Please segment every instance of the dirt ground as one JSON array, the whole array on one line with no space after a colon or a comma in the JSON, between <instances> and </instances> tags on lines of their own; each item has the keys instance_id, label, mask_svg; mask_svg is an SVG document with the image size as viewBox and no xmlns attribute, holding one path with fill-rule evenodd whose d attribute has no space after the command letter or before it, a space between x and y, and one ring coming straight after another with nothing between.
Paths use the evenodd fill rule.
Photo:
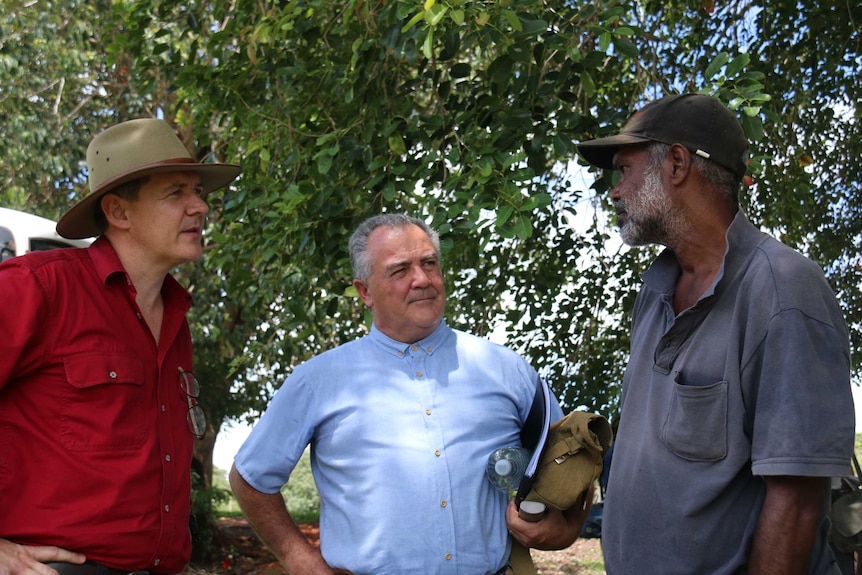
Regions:
<instances>
[{"instance_id":1,"label":"dirt ground","mask_svg":"<svg viewBox=\"0 0 862 575\"><path fill-rule=\"evenodd\" d=\"M283 571L270 552L265 548L243 518L221 518L218 523L225 535L225 542L223 556L220 563L213 565L192 565L182 575L285 575ZM540 575L600 575L604 573L599 539L581 539L569 548L561 551L532 551L532 555ZM301 525L303 532L312 543L317 544L319 540L319 530L317 525Z\"/></svg>"}]
</instances>

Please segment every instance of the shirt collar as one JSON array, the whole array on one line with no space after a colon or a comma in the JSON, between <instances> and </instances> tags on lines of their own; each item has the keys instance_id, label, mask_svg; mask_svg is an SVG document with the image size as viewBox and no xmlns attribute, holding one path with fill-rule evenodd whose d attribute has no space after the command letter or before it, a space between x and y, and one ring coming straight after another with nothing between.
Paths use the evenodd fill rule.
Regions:
<instances>
[{"instance_id":1,"label":"shirt collar","mask_svg":"<svg viewBox=\"0 0 862 575\"><path fill-rule=\"evenodd\" d=\"M732 280L747 264L752 254L754 249L764 236L748 219L742 209L738 209L737 213L726 232L726 250L720 267L711 287L703 294L702 299L713 295ZM680 267L673 250L667 247L656 259L650 268L641 275L646 286L658 293L670 294L675 291L676 282L680 273Z\"/></svg>"},{"instance_id":2,"label":"shirt collar","mask_svg":"<svg viewBox=\"0 0 862 575\"><path fill-rule=\"evenodd\" d=\"M376 325L372 325L371 331L369 337L373 343L389 353L398 357L403 357L407 355L421 351L430 355L442 346L445 341L450 335L451 331L446 324L445 319L442 319L439 326L429 336L415 343L406 343L395 340L386 335L377 328Z\"/></svg>"},{"instance_id":3,"label":"shirt collar","mask_svg":"<svg viewBox=\"0 0 862 575\"><path fill-rule=\"evenodd\" d=\"M127 285L133 293L135 289L113 246L107 237L101 236L87 248L99 278L107 286L113 277L118 279L112 280ZM162 288L162 294L166 301L175 301L182 302L181 306L186 311L191 307L191 295L168 273Z\"/></svg>"},{"instance_id":4,"label":"shirt collar","mask_svg":"<svg viewBox=\"0 0 862 575\"><path fill-rule=\"evenodd\" d=\"M88 249L92 260L99 278L107 284L110 277L115 274L122 274L127 281L129 279L115 250L109 240L104 236L100 236L97 240L90 245Z\"/></svg>"}]
</instances>

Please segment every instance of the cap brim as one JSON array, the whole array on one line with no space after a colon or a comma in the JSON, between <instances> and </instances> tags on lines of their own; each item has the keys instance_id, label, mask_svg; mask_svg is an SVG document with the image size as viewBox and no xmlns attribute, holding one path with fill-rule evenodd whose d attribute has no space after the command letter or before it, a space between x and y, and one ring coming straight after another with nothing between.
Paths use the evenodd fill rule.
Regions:
<instances>
[{"instance_id":1,"label":"cap brim","mask_svg":"<svg viewBox=\"0 0 862 575\"><path fill-rule=\"evenodd\" d=\"M190 171L196 172L200 176L204 195L208 194L227 185L241 173L241 166L230 164L177 163L153 166L137 171L130 172L112 180L106 182L98 189L93 191L67 211L59 220L56 227L57 232L62 236L68 239L80 239L92 237L100 234L95 219L95 211L98 200L107 193L121 185L136 179L150 175L175 172Z\"/></svg>"},{"instance_id":2,"label":"cap brim","mask_svg":"<svg viewBox=\"0 0 862 575\"><path fill-rule=\"evenodd\" d=\"M622 146L644 144L654 140L637 135L631 134L619 134L614 136L583 142L577 144L577 149L587 162L602 169L613 169L613 158L617 150Z\"/></svg>"}]
</instances>

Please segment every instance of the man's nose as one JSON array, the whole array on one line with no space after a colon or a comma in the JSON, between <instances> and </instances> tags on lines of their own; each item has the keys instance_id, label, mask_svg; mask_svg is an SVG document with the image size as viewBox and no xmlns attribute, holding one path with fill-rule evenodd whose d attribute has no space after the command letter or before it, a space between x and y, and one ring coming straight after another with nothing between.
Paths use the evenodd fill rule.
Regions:
<instances>
[{"instance_id":1,"label":"man's nose","mask_svg":"<svg viewBox=\"0 0 862 575\"><path fill-rule=\"evenodd\" d=\"M196 193L192 194L192 198L189 203L187 210L189 214L200 214L204 215L208 213L209 207L207 203L201 195Z\"/></svg>"},{"instance_id":2,"label":"man's nose","mask_svg":"<svg viewBox=\"0 0 862 575\"><path fill-rule=\"evenodd\" d=\"M620 189L620 185L619 180L611 189L610 194L610 198L612 201L616 201L620 199L621 197Z\"/></svg>"},{"instance_id":3,"label":"man's nose","mask_svg":"<svg viewBox=\"0 0 862 575\"><path fill-rule=\"evenodd\" d=\"M418 287L420 288L428 286L430 283L430 279L428 275L421 265L412 266L411 271L411 279L413 287Z\"/></svg>"}]
</instances>

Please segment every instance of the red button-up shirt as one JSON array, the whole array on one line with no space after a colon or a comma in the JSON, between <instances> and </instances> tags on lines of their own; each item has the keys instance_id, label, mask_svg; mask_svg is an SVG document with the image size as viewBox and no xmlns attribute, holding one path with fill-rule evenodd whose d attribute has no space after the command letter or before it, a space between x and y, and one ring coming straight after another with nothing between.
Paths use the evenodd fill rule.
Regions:
<instances>
[{"instance_id":1,"label":"red button-up shirt","mask_svg":"<svg viewBox=\"0 0 862 575\"><path fill-rule=\"evenodd\" d=\"M0 264L0 537L24 544L53 545L84 553L89 559L116 569L179 573L185 566L192 550L188 527L190 504L190 466L194 440L187 423L188 401L180 387L178 367L191 371L191 338L185 315L190 305L190 295L169 275L162 286L164 314L158 346L135 303L135 290L110 242L103 237L86 249L63 249L29 254Z\"/></svg>"}]
</instances>

